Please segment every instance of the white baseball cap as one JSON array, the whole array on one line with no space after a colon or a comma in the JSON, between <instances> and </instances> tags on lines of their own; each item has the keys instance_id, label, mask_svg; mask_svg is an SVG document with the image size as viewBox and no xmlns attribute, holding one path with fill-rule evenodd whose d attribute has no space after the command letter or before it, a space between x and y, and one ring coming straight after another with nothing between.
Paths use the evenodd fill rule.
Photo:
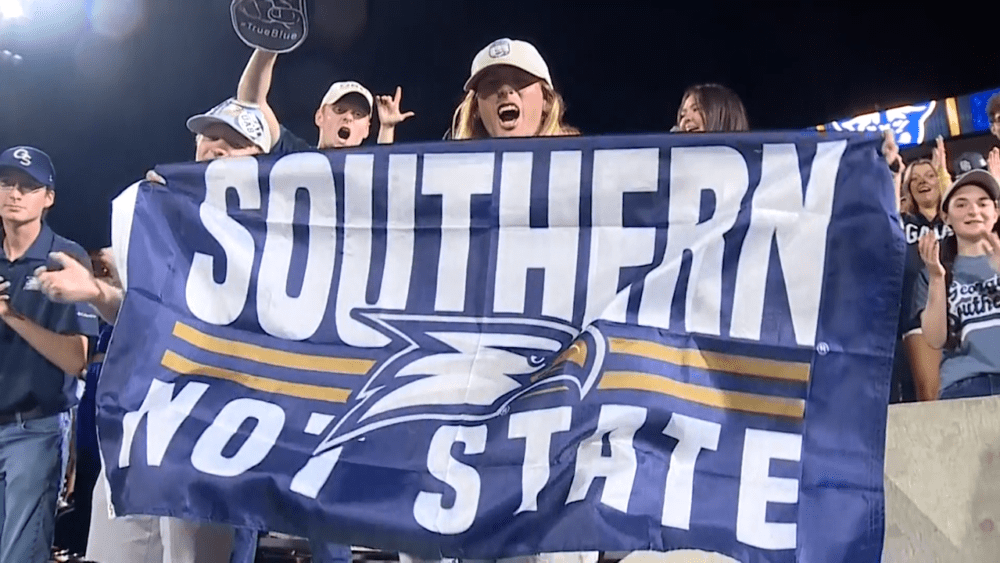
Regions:
<instances>
[{"instance_id":1,"label":"white baseball cap","mask_svg":"<svg viewBox=\"0 0 1000 563\"><path fill-rule=\"evenodd\" d=\"M263 113L258 105L239 101L234 98L230 98L203 114L195 115L188 119L187 124L188 129L194 133L201 134L211 125L217 123L222 123L232 128L262 149L266 153L271 150L272 142L270 131Z\"/></svg>"},{"instance_id":2,"label":"white baseball cap","mask_svg":"<svg viewBox=\"0 0 1000 563\"><path fill-rule=\"evenodd\" d=\"M480 74L487 68L497 65L509 65L520 69L532 75L542 79L551 87L553 86L548 67L544 60L536 48L528 42L503 38L495 41L481 50L473 60L470 76L465 85L465 91L469 91L478 79Z\"/></svg>"},{"instance_id":3,"label":"white baseball cap","mask_svg":"<svg viewBox=\"0 0 1000 563\"><path fill-rule=\"evenodd\" d=\"M373 97L370 91L359 83L354 81L345 81L332 84L321 102L321 106L335 103L347 95L353 93L360 94L367 101L369 113L373 105Z\"/></svg>"}]
</instances>

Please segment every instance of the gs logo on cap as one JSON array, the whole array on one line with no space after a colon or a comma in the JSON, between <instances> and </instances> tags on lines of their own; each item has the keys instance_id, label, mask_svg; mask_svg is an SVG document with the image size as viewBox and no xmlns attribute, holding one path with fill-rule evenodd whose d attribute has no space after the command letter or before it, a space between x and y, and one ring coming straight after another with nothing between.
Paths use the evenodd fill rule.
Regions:
<instances>
[{"instance_id":1,"label":"gs logo on cap","mask_svg":"<svg viewBox=\"0 0 1000 563\"><path fill-rule=\"evenodd\" d=\"M32 156L30 152L25 148L20 148L13 152L13 157L19 161L23 166L30 166L32 163Z\"/></svg>"},{"instance_id":2,"label":"gs logo on cap","mask_svg":"<svg viewBox=\"0 0 1000 563\"><path fill-rule=\"evenodd\" d=\"M260 138L263 134L263 127L259 119L255 116L249 113L244 112L238 116L237 121L241 128L247 135L251 139L255 140Z\"/></svg>"},{"instance_id":3,"label":"gs logo on cap","mask_svg":"<svg viewBox=\"0 0 1000 563\"><path fill-rule=\"evenodd\" d=\"M488 49L488 55L492 58L501 58L510 54L511 48L510 41L507 39L500 39L491 44Z\"/></svg>"}]
</instances>

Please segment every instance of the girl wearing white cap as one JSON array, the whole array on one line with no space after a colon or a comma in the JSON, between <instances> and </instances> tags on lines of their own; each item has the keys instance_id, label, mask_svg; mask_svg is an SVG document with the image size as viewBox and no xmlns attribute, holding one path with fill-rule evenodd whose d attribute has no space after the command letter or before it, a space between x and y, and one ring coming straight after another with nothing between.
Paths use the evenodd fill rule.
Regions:
<instances>
[{"instance_id":1,"label":"girl wearing white cap","mask_svg":"<svg viewBox=\"0 0 1000 563\"><path fill-rule=\"evenodd\" d=\"M465 84L466 96L455 112L452 127L446 138L465 139L578 135L579 131L563 123L564 104L561 96L554 89L547 65L535 47L529 43L505 38L495 41L480 51L473 61L470 77ZM448 559L436 560L423 559L403 553L399 554L400 563L427 563L431 561L448 563L596 563L599 557L598 552L543 553L542 554L504 558L497 560Z\"/></svg>"},{"instance_id":2,"label":"girl wearing white cap","mask_svg":"<svg viewBox=\"0 0 1000 563\"><path fill-rule=\"evenodd\" d=\"M324 149L359 146L370 134L371 110L377 103L380 129L378 139L379 144L394 143L394 133L396 125L413 116L413 112L400 112L401 89L397 88L394 96L373 96L368 89L355 81L333 83L315 113L314 121L319 131L317 148ZM264 113L275 144L275 152L286 153L313 149L307 143L282 126L267 101L277 54L258 49L254 51L239 82L237 99L243 102L258 104Z\"/></svg>"},{"instance_id":3,"label":"girl wearing white cap","mask_svg":"<svg viewBox=\"0 0 1000 563\"><path fill-rule=\"evenodd\" d=\"M1000 395L1000 238L997 234L998 204L1000 189L996 179L986 170L973 170L959 177L944 193L941 204L943 220L954 230L954 236L940 241L931 231L919 240L919 253L926 267L917 281L913 297L915 317L920 319L923 335L929 345L943 351L939 382L934 382L940 389L939 398L944 399Z\"/></svg>"},{"instance_id":4,"label":"girl wearing white cap","mask_svg":"<svg viewBox=\"0 0 1000 563\"><path fill-rule=\"evenodd\" d=\"M579 131L563 122L565 107L562 97L555 89L546 63L534 46L527 42L503 38L495 41L480 51L473 60L470 76L465 85L466 96L456 110L448 137L455 140L503 137L521 137L578 135Z\"/></svg>"}]
</instances>

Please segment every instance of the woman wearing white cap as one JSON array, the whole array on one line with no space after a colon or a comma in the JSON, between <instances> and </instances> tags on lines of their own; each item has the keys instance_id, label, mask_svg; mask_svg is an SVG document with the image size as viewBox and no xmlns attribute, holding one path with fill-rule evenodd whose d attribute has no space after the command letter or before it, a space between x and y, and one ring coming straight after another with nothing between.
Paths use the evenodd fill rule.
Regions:
<instances>
[{"instance_id":1,"label":"woman wearing white cap","mask_svg":"<svg viewBox=\"0 0 1000 563\"><path fill-rule=\"evenodd\" d=\"M457 140L466 139L578 135L579 131L563 123L564 104L562 98L553 86L547 65L535 47L529 43L505 38L493 42L478 53L473 61L470 76L465 85L466 96L455 112L452 127L446 137ZM598 552L569 552L531 555L489 560L456 559L428 560L403 553L399 554L400 563L425 563L431 561L454 563L491 563L498 561L505 563L596 563L599 557Z\"/></svg>"},{"instance_id":2,"label":"woman wearing white cap","mask_svg":"<svg viewBox=\"0 0 1000 563\"><path fill-rule=\"evenodd\" d=\"M324 149L359 146L370 134L372 108L377 104L380 129L378 139L379 144L389 144L393 142L396 125L413 116L413 112L400 113L401 89L397 87L395 95L374 97L368 89L354 81L333 83L316 110L314 121L319 130L318 149ZM237 99L243 102L258 104L264 113L275 144L275 152L285 153L312 150L309 144L296 136L281 125L267 101L277 54L257 49L253 54L247 64L238 86Z\"/></svg>"},{"instance_id":3,"label":"woman wearing white cap","mask_svg":"<svg viewBox=\"0 0 1000 563\"><path fill-rule=\"evenodd\" d=\"M534 46L527 42L503 38L495 41L480 51L473 60L470 76L465 85L466 96L455 112L448 138L457 140L503 137L522 137L578 135L579 131L563 122L565 107L562 97L554 88L547 64Z\"/></svg>"}]
</instances>

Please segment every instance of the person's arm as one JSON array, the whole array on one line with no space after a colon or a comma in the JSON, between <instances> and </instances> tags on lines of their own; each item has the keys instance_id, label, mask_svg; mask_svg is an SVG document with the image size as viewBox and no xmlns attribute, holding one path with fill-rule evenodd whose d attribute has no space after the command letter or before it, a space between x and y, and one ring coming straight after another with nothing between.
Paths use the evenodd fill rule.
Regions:
<instances>
[{"instance_id":1,"label":"person's arm","mask_svg":"<svg viewBox=\"0 0 1000 563\"><path fill-rule=\"evenodd\" d=\"M921 332L913 332L904 337L903 342L913 378L918 401L932 401L938 398L940 391L940 364L942 355L940 350L931 347Z\"/></svg>"},{"instance_id":2,"label":"person's arm","mask_svg":"<svg viewBox=\"0 0 1000 563\"><path fill-rule=\"evenodd\" d=\"M936 145L932 150L932 161L938 176L940 188L943 193L952 182L951 176L947 169L947 153L943 137L939 135L936 139Z\"/></svg>"},{"instance_id":3,"label":"person's arm","mask_svg":"<svg viewBox=\"0 0 1000 563\"><path fill-rule=\"evenodd\" d=\"M922 237L918 243L918 247L921 258L925 264L926 270L919 279L914 294L916 301L925 300L923 304L917 303L916 311L922 309L920 314L922 333L928 345L939 350L943 348L947 339L947 299L945 283L945 271L940 261L940 247L934 231L930 231Z\"/></svg>"},{"instance_id":4,"label":"person's arm","mask_svg":"<svg viewBox=\"0 0 1000 563\"><path fill-rule=\"evenodd\" d=\"M921 315L921 325L927 344L935 349L942 349L947 339L947 320L945 282L944 276L930 276L928 283L928 296L926 306Z\"/></svg>"},{"instance_id":5,"label":"person's arm","mask_svg":"<svg viewBox=\"0 0 1000 563\"><path fill-rule=\"evenodd\" d=\"M95 297L87 301L101 317L106 323L113 324L117 321L117 317L122 305L124 298L124 291L101 280L94 279L95 283L99 291Z\"/></svg>"},{"instance_id":6,"label":"person's arm","mask_svg":"<svg viewBox=\"0 0 1000 563\"><path fill-rule=\"evenodd\" d=\"M897 212L901 212L900 203L901 180L904 167L897 143L891 130L884 130L883 137L882 152L893 178L894 190L894 195Z\"/></svg>"},{"instance_id":7,"label":"person's arm","mask_svg":"<svg viewBox=\"0 0 1000 563\"><path fill-rule=\"evenodd\" d=\"M270 90L277 53L256 49L248 62L240 79L237 90L237 101L256 104L260 107L266 119L273 143L277 143L280 136L280 123L268 103L267 98Z\"/></svg>"},{"instance_id":8,"label":"person's arm","mask_svg":"<svg viewBox=\"0 0 1000 563\"><path fill-rule=\"evenodd\" d=\"M41 266L35 273L44 294L53 301L63 303L89 303L107 323L114 324L124 299L124 291L94 277L90 271L64 253L56 252L51 255L52 260L62 265L61 269L51 270Z\"/></svg>"},{"instance_id":9,"label":"person's arm","mask_svg":"<svg viewBox=\"0 0 1000 563\"><path fill-rule=\"evenodd\" d=\"M1000 148L995 147L990 150L987 157L988 171L1000 182Z\"/></svg>"},{"instance_id":10,"label":"person's arm","mask_svg":"<svg viewBox=\"0 0 1000 563\"><path fill-rule=\"evenodd\" d=\"M892 172L894 191L894 197L897 213L902 213L901 202L902 176L904 168L902 163L902 159L899 159L896 171L889 170Z\"/></svg>"},{"instance_id":11,"label":"person's arm","mask_svg":"<svg viewBox=\"0 0 1000 563\"><path fill-rule=\"evenodd\" d=\"M87 337L79 334L60 334L44 328L25 316L14 310L10 305L7 291L10 281L3 281L0 285L0 320L20 336L35 350L49 361L68 374L79 376L86 369L87 355Z\"/></svg>"},{"instance_id":12,"label":"person's arm","mask_svg":"<svg viewBox=\"0 0 1000 563\"><path fill-rule=\"evenodd\" d=\"M393 125L392 127L381 125L380 126L377 142L379 144L394 144L394 132L395 128Z\"/></svg>"},{"instance_id":13,"label":"person's arm","mask_svg":"<svg viewBox=\"0 0 1000 563\"><path fill-rule=\"evenodd\" d=\"M392 144L394 141L394 134L396 125L409 118L415 115L412 111L404 113L400 113L401 88L397 87L396 91L394 96L376 96L376 103L378 111L380 128L377 140L378 144Z\"/></svg>"}]
</instances>

